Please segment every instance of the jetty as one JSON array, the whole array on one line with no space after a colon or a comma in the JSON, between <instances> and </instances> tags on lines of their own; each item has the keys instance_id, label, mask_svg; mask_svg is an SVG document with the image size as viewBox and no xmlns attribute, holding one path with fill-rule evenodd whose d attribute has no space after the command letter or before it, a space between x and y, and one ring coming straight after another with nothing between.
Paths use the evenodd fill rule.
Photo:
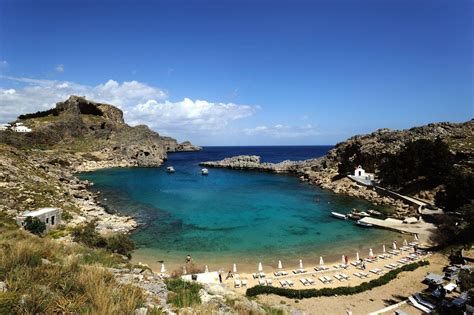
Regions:
<instances>
[{"instance_id":1,"label":"jetty","mask_svg":"<svg viewBox=\"0 0 474 315\"><path fill-rule=\"evenodd\" d=\"M437 228L434 224L422 221L415 223L405 223L401 220L390 218L384 220L371 217L366 217L360 220L360 222L371 224L374 226L394 231L405 234L417 234L421 242L427 244L431 243L430 241L430 237Z\"/></svg>"}]
</instances>

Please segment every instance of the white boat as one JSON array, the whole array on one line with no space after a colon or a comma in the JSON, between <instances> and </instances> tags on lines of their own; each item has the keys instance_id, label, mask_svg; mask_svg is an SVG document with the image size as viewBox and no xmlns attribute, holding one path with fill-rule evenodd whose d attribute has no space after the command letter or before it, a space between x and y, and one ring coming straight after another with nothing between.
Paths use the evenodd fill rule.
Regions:
<instances>
[{"instance_id":1,"label":"white boat","mask_svg":"<svg viewBox=\"0 0 474 315\"><path fill-rule=\"evenodd\" d=\"M364 227L373 227L373 225L369 223L364 222L360 220L359 220L355 223L358 225Z\"/></svg>"},{"instance_id":2,"label":"white boat","mask_svg":"<svg viewBox=\"0 0 474 315\"><path fill-rule=\"evenodd\" d=\"M170 167L167 167L166 171L169 173L174 173L175 171L174 167L172 166L168 166Z\"/></svg>"},{"instance_id":3,"label":"white boat","mask_svg":"<svg viewBox=\"0 0 474 315\"><path fill-rule=\"evenodd\" d=\"M380 212L375 210L368 210L367 212L371 215L377 216L381 216L384 215Z\"/></svg>"},{"instance_id":4,"label":"white boat","mask_svg":"<svg viewBox=\"0 0 474 315\"><path fill-rule=\"evenodd\" d=\"M337 218L346 220L347 218L347 216L343 214L335 212L331 212L331 215Z\"/></svg>"},{"instance_id":5,"label":"white boat","mask_svg":"<svg viewBox=\"0 0 474 315\"><path fill-rule=\"evenodd\" d=\"M203 168L201 171L202 175L208 175L208 169L207 168Z\"/></svg>"}]
</instances>

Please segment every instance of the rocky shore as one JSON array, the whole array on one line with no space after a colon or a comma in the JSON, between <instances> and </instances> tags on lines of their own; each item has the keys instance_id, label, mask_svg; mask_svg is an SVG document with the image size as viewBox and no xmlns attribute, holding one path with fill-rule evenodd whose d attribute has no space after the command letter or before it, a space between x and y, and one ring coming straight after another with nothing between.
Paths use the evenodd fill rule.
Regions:
<instances>
[{"instance_id":1,"label":"rocky shore","mask_svg":"<svg viewBox=\"0 0 474 315\"><path fill-rule=\"evenodd\" d=\"M131 127L125 123L122 111L113 105L98 103L79 96L71 96L66 101L57 103L55 108L44 112L21 115L18 120L33 131L28 133L17 133L10 130L0 132L0 196L2 200L0 210L15 216L21 212L42 207L56 207L64 209L67 226L74 226L83 222L95 220L99 231L104 233L130 232L139 225L133 218L109 212L97 201L97 195L87 190L91 183L79 180L74 174L106 168L123 167L159 167L167 157L167 152L194 151L202 149L187 141L180 143L170 137L164 137L144 126Z\"/></svg>"}]
</instances>

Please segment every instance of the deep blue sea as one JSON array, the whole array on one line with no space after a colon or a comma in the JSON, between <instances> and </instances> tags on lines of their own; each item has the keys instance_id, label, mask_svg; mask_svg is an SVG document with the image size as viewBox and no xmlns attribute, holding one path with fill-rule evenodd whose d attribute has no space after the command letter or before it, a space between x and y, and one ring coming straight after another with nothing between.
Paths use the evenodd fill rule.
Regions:
<instances>
[{"instance_id":1,"label":"deep blue sea","mask_svg":"<svg viewBox=\"0 0 474 315\"><path fill-rule=\"evenodd\" d=\"M196 263L227 271L234 261L246 270L254 270L259 261L268 266L276 266L278 260L282 260L284 264L297 265L299 258L311 263L319 262L319 256L335 260L344 255L355 256L356 251L361 251L361 255L371 247L382 250L382 243L389 244L400 235L391 232L375 229L362 228L349 221L338 220L330 216L331 211L346 213L355 208L366 210L375 207L367 202L350 197L338 195L300 181L294 176L244 170L210 169L208 177L201 175L199 162L244 154L260 155L265 162L279 162L285 160L300 160L322 156L329 150L330 146L271 146L267 147L206 147L200 152L171 153L164 165L159 168L118 168L80 174L81 178L94 182L93 190L100 191L103 202L121 213L135 216L144 225L132 235L139 248L134 255L135 259L154 265L158 261L165 261L168 265L177 266L190 253ZM166 172L166 166L173 166L177 172L171 174Z\"/></svg>"}]
</instances>

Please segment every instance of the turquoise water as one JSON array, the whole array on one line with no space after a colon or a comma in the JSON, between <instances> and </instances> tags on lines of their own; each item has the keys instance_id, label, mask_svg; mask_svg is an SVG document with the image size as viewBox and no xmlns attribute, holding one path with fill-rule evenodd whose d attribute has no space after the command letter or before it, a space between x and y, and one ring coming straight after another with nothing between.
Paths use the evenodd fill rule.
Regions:
<instances>
[{"instance_id":1,"label":"turquoise water","mask_svg":"<svg viewBox=\"0 0 474 315\"><path fill-rule=\"evenodd\" d=\"M222 158L222 154L234 155L228 152L217 152L211 148L198 153L173 153L162 168L144 168L110 169L82 174L81 178L94 181L94 190L100 191L104 203L122 213L133 215L144 225L132 235L139 247L134 256L143 261L151 264L161 260L173 265L180 263L187 254L191 254L195 260L221 269L236 261L245 266L252 266L261 261L268 265L275 265L279 259L290 262L303 258L312 262L319 261L319 255L335 259L343 254L354 254L358 250L363 251L369 247L380 248L382 243L390 244L399 235L386 231L358 227L351 222L336 219L330 216L330 211L347 212L353 208L364 209L375 208L368 203L354 198L337 195L299 181L296 177L249 171L240 171L221 169L209 169L209 176L201 176L198 161ZM165 173L167 165L173 165L176 170L174 174ZM266 159L275 160L275 154L270 154Z\"/></svg>"}]
</instances>

